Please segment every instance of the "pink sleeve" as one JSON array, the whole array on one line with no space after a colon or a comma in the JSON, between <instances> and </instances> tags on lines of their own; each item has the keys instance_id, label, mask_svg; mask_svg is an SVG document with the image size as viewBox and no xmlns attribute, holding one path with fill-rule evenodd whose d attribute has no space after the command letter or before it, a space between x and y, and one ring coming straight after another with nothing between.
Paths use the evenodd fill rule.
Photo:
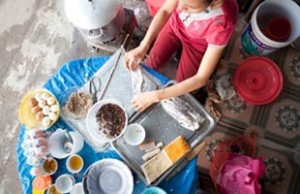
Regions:
<instances>
[{"instance_id":1,"label":"pink sleeve","mask_svg":"<svg viewBox=\"0 0 300 194\"><path fill-rule=\"evenodd\" d=\"M206 42L207 40L208 44L220 46L227 45L230 40L231 36L233 35L234 29L235 26L232 23L224 21L224 17L217 17L216 19L215 17L214 23L210 28L206 37Z\"/></svg>"},{"instance_id":2,"label":"pink sleeve","mask_svg":"<svg viewBox=\"0 0 300 194\"><path fill-rule=\"evenodd\" d=\"M224 2L222 6L222 9L225 15L214 18L213 22L209 30L208 35L206 39L208 43L208 44L215 45L225 45L229 42L232 35L234 31L235 25L237 21L239 12L238 7L236 0L224 0Z\"/></svg>"}]
</instances>

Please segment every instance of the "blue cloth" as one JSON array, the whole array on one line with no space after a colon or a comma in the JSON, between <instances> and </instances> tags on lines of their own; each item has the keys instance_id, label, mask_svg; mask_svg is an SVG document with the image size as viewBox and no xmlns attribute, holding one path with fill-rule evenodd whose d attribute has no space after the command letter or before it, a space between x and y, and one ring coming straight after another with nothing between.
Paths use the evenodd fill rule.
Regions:
<instances>
[{"instance_id":1,"label":"blue cloth","mask_svg":"<svg viewBox=\"0 0 300 194\"><path fill-rule=\"evenodd\" d=\"M109 57L91 57L93 58L75 60L67 63L62 66L57 73L53 74L50 78L43 86L50 91L59 99L59 98L65 90L73 86L82 86L86 80L91 78L96 71L107 61ZM163 181L159 186L169 193L180 194L184 194L195 193L196 187L197 176L196 159L193 159L184 169L171 179ZM30 174L31 167L26 162L26 158L23 154L23 150L20 145L23 141L26 128L25 126L21 126L16 147L18 166L18 170L24 193L31 193L32 187L31 185L33 178ZM113 150L97 153L96 154L89 145L85 143L84 147L78 154L84 158L85 163L82 172L83 172L93 163L104 158L113 158L121 160L120 156ZM145 190L146 186L135 174L134 179L135 184L134 189L134 194L140 194ZM59 167L57 172L52 177L54 181L61 174L68 173L64 163L66 159L58 160ZM169 79L144 65L146 70L160 80L164 84L168 82ZM69 126L60 118L49 130L53 131L58 128L61 128L71 130ZM75 177L77 182L81 181L81 177L77 178Z\"/></svg>"}]
</instances>

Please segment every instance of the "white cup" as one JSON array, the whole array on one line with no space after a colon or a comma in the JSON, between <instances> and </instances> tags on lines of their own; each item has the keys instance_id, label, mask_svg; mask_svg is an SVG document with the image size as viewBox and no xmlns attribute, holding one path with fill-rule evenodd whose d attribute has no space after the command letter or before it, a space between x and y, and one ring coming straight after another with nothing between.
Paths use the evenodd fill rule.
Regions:
<instances>
[{"instance_id":1,"label":"white cup","mask_svg":"<svg viewBox=\"0 0 300 194\"><path fill-rule=\"evenodd\" d=\"M53 132L49 138L48 145L49 151L53 157L60 159L65 158L70 155L73 154L77 153L82 149L84 145L84 141L83 138L78 132L74 131L70 131L69 133L73 141L71 152L67 153L64 147L64 143L66 142L67 138L64 130L58 128L54 133Z\"/></svg>"},{"instance_id":2,"label":"white cup","mask_svg":"<svg viewBox=\"0 0 300 194\"><path fill-rule=\"evenodd\" d=\"M72 154L79 153L77 152L81 151L84 145L84 140L82 136L77 132L73 131L72 131L70 132L69 132L72 138L73 142L73 147L71 153Z\"/></svg>"},{"instance_id":3,"label":"white cup","mask_svg":"<svg viewBox=\"0 0 300 194\"><path fill-rule=\"evenodd\" d=\"M44 171L46 175L52 175L56 172L58 168L58 164L56 160L54 158L50 157L48 158L46 158L43 163L42 168L43 166L43 171ZM50 168L52 167L53 169Z\"/></svg>"},{"instance_id":4,"label":"white cup","mask_svg":"<svg viewBox=\"0 0 300 194\"><path fill-rule=\"evenodd\" d=\"M61 175L57 178L55 182L55 186L59 192L60 191L62 193L69 193L72 189L75 182L75 180L73 176L68 174L65 174Z\"/></svg>"},{"instance_id":5,"label":"white cup","mask_svg":"<svg viewBox=\"0 0 300 194\"><path fill-rule=\"evenodd\" d=\"M76 183L73 187L70 193L71 194L84 194L83 184L81 183Z\"/></svg>"},{"instance_id":6,"label":"white cup","mask_svg":"<svg viewBox=\"0 0 300 194\"><path fill-rule=\"evenodd\" d=\"M73 154L71 155L67 158L66 163L67 170L71 173L77 173L81 171L84 165L84 161L83 161L82 157L77 154ZM70 163L74 162L72 163L76 162L80 162L81 164L78 169L74 169L74 167L71 167L75 165L73 163L73 165ZM76 160L78 161L73 161Z\"/></svg>"},{"instance_id":7,"label":"white cup","mask_svg":"<svg viewBox=\"0 0 300 194\"><path fill-rule=\"evenodd\" d=\"M124 137L126 142L131 145L135 146L141 144L144 140L146 136L146 133L144 127L142 125L135 123L128 125L126 129L125 128Z\"/></svg>"}]
</instances>

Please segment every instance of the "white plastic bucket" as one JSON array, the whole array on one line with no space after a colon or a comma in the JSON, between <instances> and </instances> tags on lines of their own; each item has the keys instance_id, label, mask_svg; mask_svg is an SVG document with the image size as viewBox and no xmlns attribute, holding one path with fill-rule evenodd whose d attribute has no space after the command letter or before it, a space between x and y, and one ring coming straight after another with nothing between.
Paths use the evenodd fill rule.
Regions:
<instances>
[{"instance_id":1,"label":"white plastic bucket","mask_svg":"<svg viewBox=\"0 0 300 194\"><path fill-rule=\"evenodd\" d=\"M299 15L300 11L300 7L292 0L266 0L257 7L253 13L250 21L244 30L241 37L241 44L243 51L250 55L266 55L271 53L280 48L287 46L293 42L300 34L300 19ZM287 40L280 42L272 40L263 34L264 33L260 30L264 28L271 19L279 16L284 17L290 22L291 26L291 32L289 37Z\"/></svg>"}]
</instances>

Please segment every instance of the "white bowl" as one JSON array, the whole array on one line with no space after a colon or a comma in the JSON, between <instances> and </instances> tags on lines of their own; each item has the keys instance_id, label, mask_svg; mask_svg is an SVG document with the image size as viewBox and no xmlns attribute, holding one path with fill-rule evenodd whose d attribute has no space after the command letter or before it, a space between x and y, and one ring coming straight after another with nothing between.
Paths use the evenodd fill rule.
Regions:
<instances>
[{"instance_id":1,"label":"white bowl","mask_svg":"<svg viewBox=\"0 0 300 194\"><path fill-rule=\"evenodd\" d=\"M124 108L118 100L112 99L106 99L99 101L93 105L88 113L86 121L86 126L88 130L94 138L100 139L104 142L111 142L117 139L123 134L128 122L128 116ZM125 122L124 126L119 135L113 138L110 138L101 131L99 129L99 123L98 125L96 118L97 111L103 106L108 104L112 104L116 105L122 109L125 114Z\"/></svg>"},{"instance_id":2,"label":"white bowl","mask_svg":"<svg viewBox=\"0 0 300 194\"><path fill-rule=\"evenodd\" d=\"M103 159L96 162L89 167L84 174L83 183L84 190L87 191L84 193L95 194L103 193L108 194L130 194L133 192L134 184L133 180L133 176L130 170L126 164L116 159L106 158L108 159Z\"/></svg>"},{"instance_id":3,"label":"white bowl","mask_svg":"<svg viewBox=\"0 0 300 194\"><path fill-rule=\"evenodd\" d=\"M71 135L73 142L73 144L72 149L70 153L66 152L64 148L64 144L66 141L66 136L64 131L60 128L57 128L55 132L51 134L49 138L48 145L49 151L52 156L59 159L65 158L72 154L78 153L83 148L84 144L84 140L83 138L78 132L74 131L70 131L69 134Z\"/></svg>"},{"instance_id":4,"label":"white bowl","mask_svg":"<svg viewBox=\"0 0 300 194\"><path fill-rule=\"evenodd\" d=\"M135 123L128 125L124 133L124 137L126 142L131 145L135 146L141 144L144 140L146 136L146 133L144 127L142 125Z\"/></svg>"}]
</instances>

